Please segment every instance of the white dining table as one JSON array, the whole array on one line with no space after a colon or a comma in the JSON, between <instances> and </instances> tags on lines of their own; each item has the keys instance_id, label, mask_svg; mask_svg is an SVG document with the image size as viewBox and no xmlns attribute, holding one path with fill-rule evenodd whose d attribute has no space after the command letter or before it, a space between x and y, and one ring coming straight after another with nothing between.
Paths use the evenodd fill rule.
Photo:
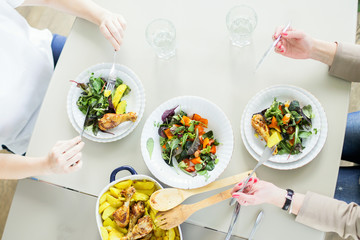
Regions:
<instances>
[{"instance_id":1,"label":"white dining table","mask_svg":"<svg viewBox=\"0 0 360 240\"><path fill-rule=\"evenodd\" d=\"M131 165L139 173L154 177L147 168L142 157L140 147L140 138L145 121L155 108L169 99L179 96L199 96L207 99L219 106L230 120L234 135L234 148L231 161L219 179L252 169L257 163L247 151L241 138L240 123L243 112L249 100L258 92L268 87L284 84L300 87L310 92L319 100L326 114L328 126L327 139L320 153L309 163L302 167L292 170L278 170L263 166L258 169L257 174L260 178L274 183L283 188L291 188L298 192L312 191L332 197L335 189L345 129L350 90L350 83L328 75L328 66L312 60L295 60L271 53L255 73L255 66L272 42L272 35L277 26L284 25L290 20L293 28L301 29L313 37L328 41L347 42L354 43L356 30L357 8L357 0L334 0L300 1L278 0L237 1L233 0L218 1L162 0L121 0L96 1L109 10L123 14L127 21L126 36L119 52L119 63L132 69L139 77L145 89L146 105L143 117L134 131L123 139L109 143L98 143L86 139L82 157L84 165L80 171L65 175L38 176L41 180L90 195L95 196L109 183L109 176L113 169L123 165ZM94 24L77 18L66 43L46 94L27 153L30 156L44 156L57 140L69 139L79 134L70 123L66 109L67 95L71 86L70 80L76 78L83 70L99 63L112 61L113 49ZM295 217L275 207L265 204L260 206L242 207L239 218L233 232L238 237L247 238L259 210L264 210L264 218L256 234L255 239L305 239L324 239L324 233L298 223L294 221ZM252 37L252 44L242 48L232 46L229 40L225 17L230 8L239 4L247 4L257 12L258 22ZM171 20L176 28L177 49L175 57L168 60L157 59L153 50L147 43L145 37L145 30L148 23L155 18L165 18ZM230 223L233 207L228 207L228 200L193 214L186 222L194 225L226 232ZM191 203L211 195L216 191L191 198L187 202ZM88 219L81 223L95 227L93 222ZM89 211L94 212L95 206L88 204ZM15 224L14 218L9 218L10 225ZM119 178L128 174L120 173ZM5 232L11 237L11 232Z\"/></svg>"}]
</instances>

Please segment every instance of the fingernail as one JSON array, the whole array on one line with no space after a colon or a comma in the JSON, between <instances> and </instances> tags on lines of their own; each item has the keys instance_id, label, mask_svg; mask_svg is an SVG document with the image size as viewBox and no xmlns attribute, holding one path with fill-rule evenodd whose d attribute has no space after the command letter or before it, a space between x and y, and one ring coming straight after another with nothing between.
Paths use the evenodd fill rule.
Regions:
<instances>
[{"instance_id":1,"label":"fingernail","mask_svg":"<svg viewBox=\"0 0 360 240\"><path fill-rule=\"evenodd\" d=\"M249 181L252 181L253 178L250 178Z\"/></svg>"},{"instance_id":2,"label":"fingernail","mask_svg":"<svg viewBox=\"0 0 360 240\"><path fill-rule=\"evenodd\" d=\"M239 185L237 186L240 186L244 183L241 182L237 184Z\"/></svg>"},{"instance_id":3,"label":"fingernail","mask_svg":"<svg viewBox=\"0 0 360 240\"><path fill-rule=\"evenodd\" d=\"M283 36L288 36L288 33L282 33Z\"/></svg>"},{"instance_id":4,"label":"fingernail","mask_svg":"<svg viewBox=\"0 0 360 240\"><path fill-rule=\"evenodd\" d=\"M254 179L254 183L255 183L259 180L256 179Z\"/></svg>"},{"instance_id":5,"label":"fingernail","mask_svg":"<svg viewBox=\"0 0 360 240\"><path fill-rule=\"evenodd\" d=\"M235 193L231 195L233 196L231 197L235 198L239 197L239 195Z\"/></svg>"}]
</instances>

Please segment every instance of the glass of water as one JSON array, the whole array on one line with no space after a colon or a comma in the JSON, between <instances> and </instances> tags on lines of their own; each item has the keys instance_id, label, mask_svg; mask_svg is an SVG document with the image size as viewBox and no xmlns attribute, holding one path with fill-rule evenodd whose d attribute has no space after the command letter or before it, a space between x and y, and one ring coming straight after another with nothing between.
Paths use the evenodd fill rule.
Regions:
<instances>
[{"instance_id":1,"label":"glass of water","mask_svg":"<svg viewBox=\"0 0 360 240\"><path fill-rule=\"evenodd\" d=\"M154 49L158 57L164 59L168 59L175 55L176 49L176 30L172 22L166 19L156 19L149 23L146 29L145 35L148 42Z\"/></svg>"},{"instance_id":2,"label":"glass of water","mask_svg":"<svg viewBox=\"0 0 360 240\"><path fill-rule=\"evenodd\" d=\"M244 5L239 5L232 8L228 13L226 17L226 21L227 27L229 31L231 41L233 45L241 47L249 45L251 41L252 34L257 24L257 15L255 11L251 7Z\"/></svg>"}]
</instances>

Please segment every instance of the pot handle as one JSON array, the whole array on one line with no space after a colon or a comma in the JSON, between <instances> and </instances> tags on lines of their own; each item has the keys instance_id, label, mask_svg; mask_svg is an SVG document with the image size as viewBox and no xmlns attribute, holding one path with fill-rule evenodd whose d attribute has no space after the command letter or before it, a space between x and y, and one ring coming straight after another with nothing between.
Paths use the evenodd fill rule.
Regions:
<instances>
[{"instance_id":1,"label":"pot handle","mask_svg":"<svg viewBox=\"0 0 360 240\"><path fill-rule=\"evenodd\" d=\"M137 175L138 174L135 170L135 169L130 166L124 165L126 166L122 166L117 168L113 170L110 176L110 182L111 182L115 181L116 175L119 172L123 170L127 170L128 171L133 175Z\"/></svg>"}]
</instances>

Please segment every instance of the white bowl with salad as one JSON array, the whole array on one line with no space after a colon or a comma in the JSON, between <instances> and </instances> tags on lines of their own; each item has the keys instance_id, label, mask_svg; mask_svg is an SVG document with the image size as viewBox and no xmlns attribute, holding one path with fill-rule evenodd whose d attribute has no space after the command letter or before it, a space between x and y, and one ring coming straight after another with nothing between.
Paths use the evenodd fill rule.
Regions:
<instances>
[{"instance_id":1,"label":"white bowl with salad","mask_svg":"<svg viewBox=\"0 0 360 240\"><path fill-rule=\"evenodd\" d=\"M192 96L184 96L171 99L162 104L154 110L147 120L142 131L141 142L141 149L144 161L151 172L155 176L162 182L170 186L178 188L189 189L200 187L208 184L216 179L224 170L230 161L233 150L234 138L230 122L221 109L213 103L203 98Z\"/></svg>"}]
</instances>

